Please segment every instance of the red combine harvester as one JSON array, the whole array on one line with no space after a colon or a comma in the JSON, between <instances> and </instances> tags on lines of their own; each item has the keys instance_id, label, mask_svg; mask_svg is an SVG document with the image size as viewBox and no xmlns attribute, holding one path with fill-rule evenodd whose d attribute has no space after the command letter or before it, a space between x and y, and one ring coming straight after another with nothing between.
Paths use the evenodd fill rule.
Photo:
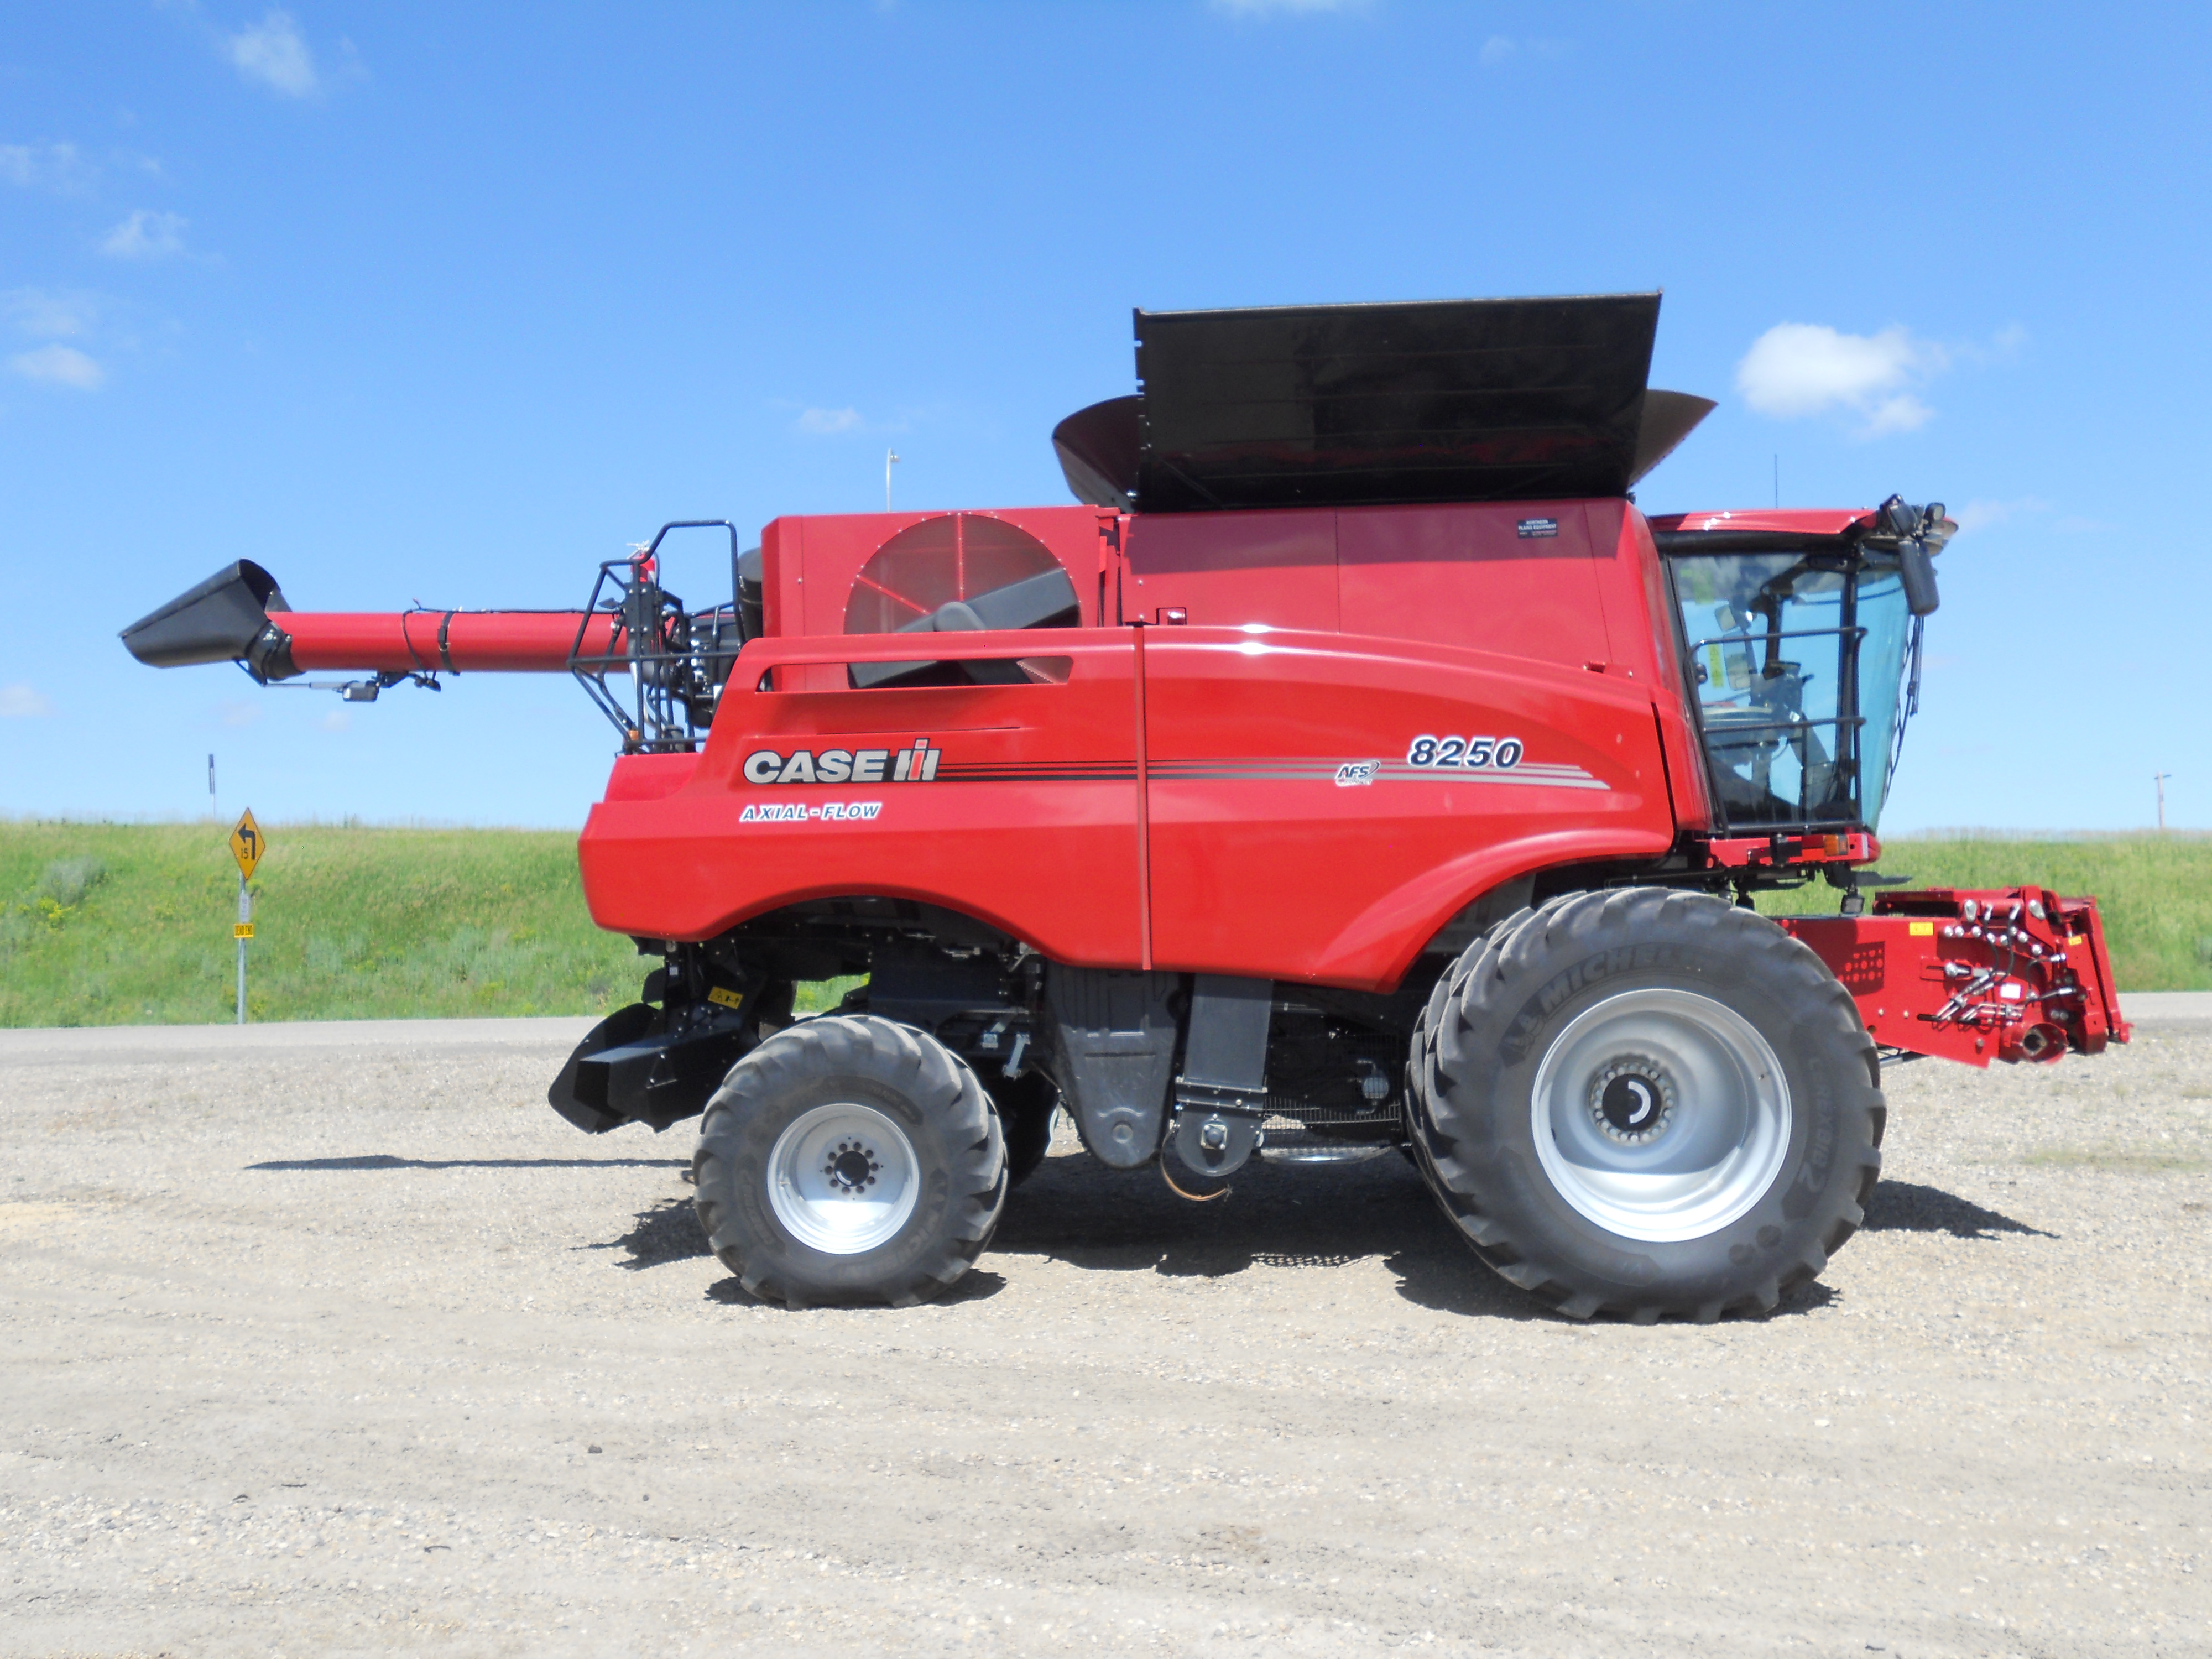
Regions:
<instances>
[{"instance_id":1,"label":"red combine harvester","mask_svg":"<svg viewBox=\"0 0 2212 1659\"><path fill-rule=\"evenodd\" d=\"M592 915L658 960L638 1000L599 1024L552 1085L552 1105L586 1132L705 1116L695 1159L699 1212L715 1251L752 1292L790 1304L917 1300L953 1284L989 1243L1008 1190L1037 1166L1061 1109L1097 1159L1210 1197L1249 1158L1340 1164L1402 1150L1484 1261L1571 1316L1713 1317L1772 1307L1860 1225L1880 1166L1883 1059L2049 1060L2126 1040L2094 902L2036 890L1898 890L1867 872L1936 594L1932 558L1954 529L1940 506L1644 516L1628 492L1712 405L1646 386L1657 295L1137 313L1139 394L1082 410L1053 434L1078 507L777 519L748 551L730 528L734 603L692 613L659 584L659 545L607 565L580 612L291 611L265 571L242 561L124 632L136 657L156 666L235 660L262 683L336 670L347 698L470 672L572 672L623 732L623 753L580 842ZM1763 920L1751 895L1820 879L1840 890L1838 915ZM797 983L865 975L835 1014L793 1019Z\"/></svg>"}]
</instances>

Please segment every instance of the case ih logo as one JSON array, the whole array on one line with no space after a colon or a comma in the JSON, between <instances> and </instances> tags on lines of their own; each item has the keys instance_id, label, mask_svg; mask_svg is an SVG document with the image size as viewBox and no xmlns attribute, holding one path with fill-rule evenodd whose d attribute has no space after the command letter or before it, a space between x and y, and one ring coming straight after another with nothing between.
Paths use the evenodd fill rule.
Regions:
<instances>
[{"instance_id":1,"label":"case ih logo","mask_svg":"<svg viewBox=\"0 0 2212 1659\"><path fill-rule=\"evenodd\" d=\"M774 750L755 750L747 757L741 769L747 782L758 785L933 781L941 752L925 738L916 739L911 747L893 750L883 749L798 750L787 755Z\"/></svg>"}]
</instances>

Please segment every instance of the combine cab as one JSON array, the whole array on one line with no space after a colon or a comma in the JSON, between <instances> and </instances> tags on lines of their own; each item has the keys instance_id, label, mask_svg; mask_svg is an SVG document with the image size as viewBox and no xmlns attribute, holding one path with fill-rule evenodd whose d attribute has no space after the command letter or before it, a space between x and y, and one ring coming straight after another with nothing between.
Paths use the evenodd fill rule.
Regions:
<instances>
[{"instance_id":1,"label":"combine cab","mask_svg":"<svg viewBox=\"0 0 2212 1659\"><path fill-rule=\"evenodd\" d=\"M124 632L133 654L156 666L235 660L263 683L304 675L360 702L401 682L496 670L573 672L621 732L623 753L580 843L592 914L658 960L638 1000L594 1030L552 1085L551 1104L586 1133L704 1117L695 1160L701 1218L718 1254L754 1293L793 1304L927 1298L967 1271L1066 1111L1095 1158L1208 1198L1253 1158L1323 1165L1405 1152L1478 1253L1510 1280L1575 1316L1696 1317L1767 1309L1850 1237L1879 1171L1884 1059L2045 1061L2126 1040L2093 902L2039 891L1897 890L1869 874L1950 522L1939 506L1645 518L1628 492L1711 405L1645 386L1658 297L1634 296L1137 314L1139 393L1082 410L1053 434L1076 507L777 519L748 551L731 528L732 603L693 612L659 585L659 544L605 566L583 611L339 615L290 611L266 572L241 562ZM1838 891L1838 915L1770 921L1749 908L1758 890L1818 880ZM865 975L835 1013L794 1019L797 984Z\"/></svg>"}]
</instances>

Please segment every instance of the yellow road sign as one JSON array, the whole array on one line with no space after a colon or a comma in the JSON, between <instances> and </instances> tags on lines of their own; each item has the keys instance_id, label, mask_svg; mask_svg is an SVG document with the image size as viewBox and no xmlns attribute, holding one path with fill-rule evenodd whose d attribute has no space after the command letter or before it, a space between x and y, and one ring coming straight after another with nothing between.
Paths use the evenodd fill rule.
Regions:
<instances>
[{"instance_id":1,"label":"yellow road sign","mask_svg":"<svg viewBox=\"0 0 2212 1659\"><path fill-rule=\"evenodd\" d=\"M234 925L234 937L240 940L249 939L254 938L254 924L249 922Z\"/></svg>"},{"instance_id":2,"label":"yellow road sign","mask_svg":"<svg viewBox=\"0 0 2212 1659\"><path fill-rule=\"evenodd\" d=\"M243 815L229 836L229 846L242 877L249 879L266 850L265 840L249 808Z\"/></svg>"}]
</instances>

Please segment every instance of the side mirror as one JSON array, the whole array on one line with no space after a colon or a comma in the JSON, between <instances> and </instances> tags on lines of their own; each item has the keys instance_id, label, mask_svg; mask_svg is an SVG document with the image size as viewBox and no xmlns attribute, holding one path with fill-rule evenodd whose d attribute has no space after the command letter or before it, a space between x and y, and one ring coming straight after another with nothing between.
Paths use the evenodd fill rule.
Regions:
<instances>
[{"instance_id":1,"label":"side mirror","mask_svg":"<svg viewBox=\"0 0 2212 1659\"><path fill-rule=\"evenodd\" d=\"M1899 543L1899 552L1900 577L1910 614L1918 618L1937 611L1940 602L1933 558L1924 543L1916 538L1907 538Z\"/></svg>"},{"instance_id":2,"label":"side mirror","mask_svg":"<svg viewBox=\"0 0 2212 1659\"><path fill-rule=\"evenodd\" d=\"M1920 509L1904 501L1900 495L1893 495L1878 509L1878 522L1883 532L1893 537L1908 538L1917 535L1923 520Z\"/></svg>"}]
</instances>

